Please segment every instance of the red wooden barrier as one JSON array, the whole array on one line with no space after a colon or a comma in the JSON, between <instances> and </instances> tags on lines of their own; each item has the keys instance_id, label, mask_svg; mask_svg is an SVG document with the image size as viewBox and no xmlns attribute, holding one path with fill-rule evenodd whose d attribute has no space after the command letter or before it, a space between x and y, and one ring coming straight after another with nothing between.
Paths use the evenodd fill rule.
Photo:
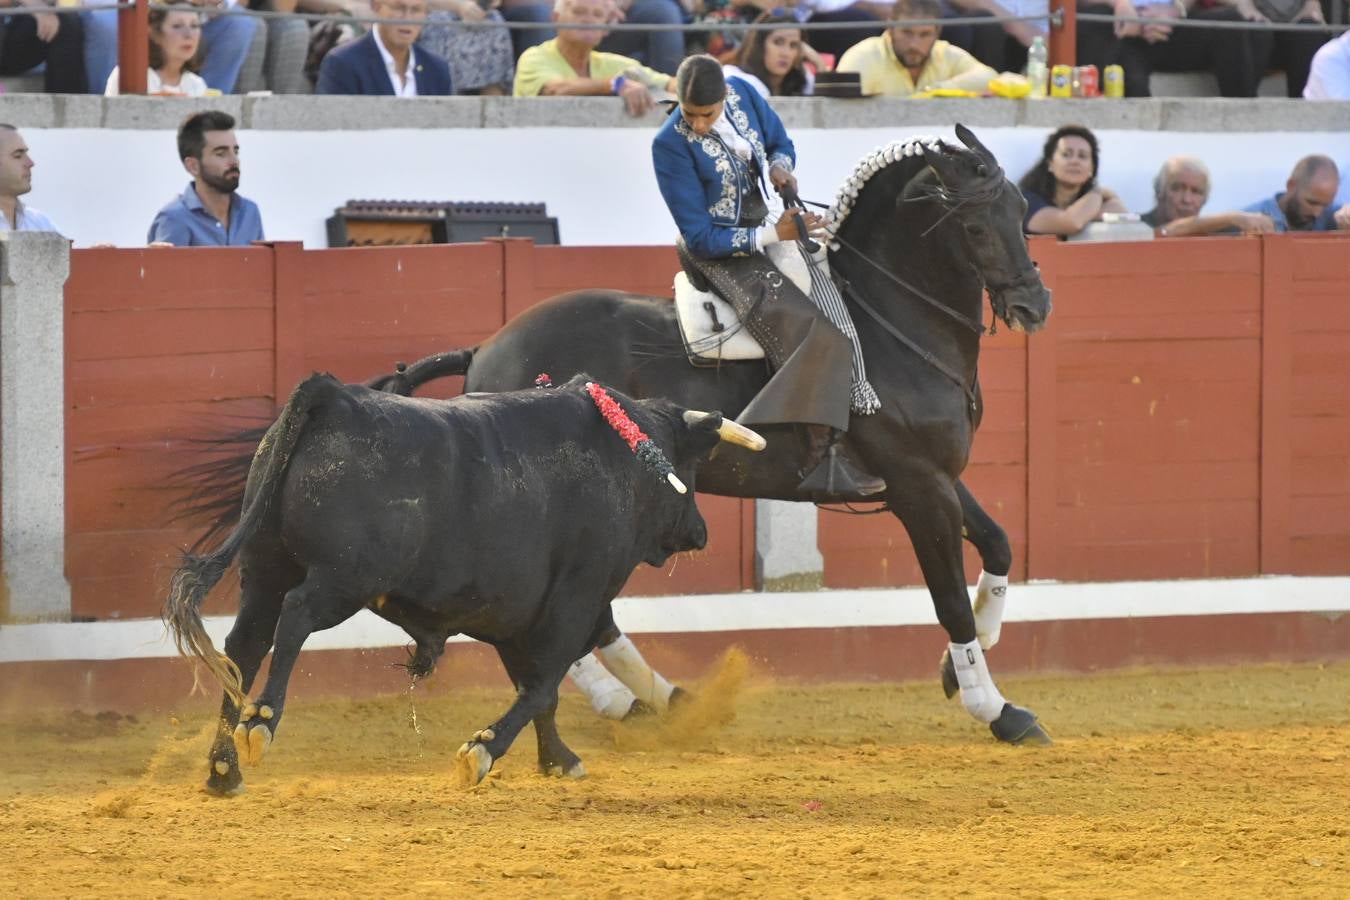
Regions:
<instances>
[{"instance_id":1,"label":"red wooden barrier","mask_svg":"<svg viewBox=\"0 0 1350 900\"><path fill-rule=\"evenodd\" d=\"M1350 368L1343 363L1350 348L1350 239L1277 236L1260 239L1193 239L1136 244L1076 245L1032 241L1056 307L1048 328L1029 338L1005 332L986 341L980 369L988 408L966 481L1011 536L1017 577L1098 580L1350 571ZM269 416L295 383L314 368L357 381L431 352L475 344L527 306L568 289L604 286L666 295L677 264L669 248L559 248L506 240L487 244L304 251L295 243L236 250L76 250L67 287L67 437L68 569L77 617L144 616L156 613L180 547L192 534L166 522L164 476L183 462L192 439L243 419ZM729 591L753 586L753 505L708 497L701 504L714 537L707 553L675 561L673 573L645 570L630 584L630 593ZM860 519L822 514L820 541L830 587L896 585L921 581L904 530L888 515Z\"/></svg>"}]
</instances>

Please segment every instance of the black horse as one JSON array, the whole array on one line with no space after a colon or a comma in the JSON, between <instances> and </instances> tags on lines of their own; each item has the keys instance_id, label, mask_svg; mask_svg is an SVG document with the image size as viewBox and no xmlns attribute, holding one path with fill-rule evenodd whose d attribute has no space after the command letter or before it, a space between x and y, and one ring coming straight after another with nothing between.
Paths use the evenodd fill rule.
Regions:
<instances>
[{"instance_id":1,"label":"black horse","mask_svg":"<svg viewBox=\"0 0 1350 900\"><path fill-rule=\"evenodd\" d=\"M964 126L956 126L963 147L929 139L894 143L864 158L839 194L833 213L830 260L860 337L869 376L883 404L878 414L852 417L844 450L889 485L883 501L903 523L913 543L940 622L954 645L970 645L978 637L963 569L961 537L976 545L987 573L1006 576L1012 563L1007 537L960 481L983 410L977 370L985 289L995 315L1016 330L1035 331L1050 313L1050 298L1029 256L1021 225L1026 203L991 154ZM584 370L636 397L663 396L683 405L738 414L768 379L764 362L725 363L713 368L693 368L684 357L674 306L666 299L593 289L551 298L516 318L480 347L431 356L376 383L403 394L440 375L466 375L465 391L500 392L529 386L541 371L560 381ZM699 470L699 490L727 496L795 500L807 448L796 429L761 428L769 447L750 465L746 453L727 447ZM961 664L953 667L950 651L943 658L944 687L1005 742L1049 741L1031 712L1002 701L978 648L961 648Z\"/></svg>"}]
</instances>

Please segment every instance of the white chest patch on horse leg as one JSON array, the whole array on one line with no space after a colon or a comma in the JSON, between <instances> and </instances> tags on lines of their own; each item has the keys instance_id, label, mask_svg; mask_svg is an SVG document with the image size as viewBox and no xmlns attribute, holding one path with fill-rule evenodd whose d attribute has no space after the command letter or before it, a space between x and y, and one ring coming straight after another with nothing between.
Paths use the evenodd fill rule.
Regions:
<instances>
[{"instance_id":1,"label":"white chest patch on horse leg","mask_svg":"<svg viewBox=\"0 0 1350 900\"><path fill-rule=\"evenodd\" d=\"M650 667L630 639L625 634L609 645L598 648L599 655L605 666L642 701L657 711L663 713L667 710L674 687L658 673Z\"/></svg>"},{"instance_id":2,"label":"white chest patch on horse leg","mask_svg":"<svg viewBox=\"0 0 1350 900\"><path fill-rule=\"evenodd\" d=\"M568 675L579 689L586 695L595 711L605 718L620 721L629 713L635 698L633 693L604 667L594 655L588 654L568 667Z\"/></svg>"},{"instance_id":3,"label":"white chest patch on horse leg","mask_svg":"<svg viewBox=\"0 0 1350 900\"><path fill-rule=\"evenodd\" d=\"M977 637L982 648L987 650L997 644L1000 636L1005 607L1008 577L993 575L986 571L982 571L976 587L973 608Z\"/></svg>"},{"instance_id":4,"label":"white chest patch on horse leg","mask_svg":"<svg viewBox=\"0 0 1350 900\"><path fill-rule=\"evenodd\" d=\"M972 716L983 723L991 723L1000 716L1005 703L988 670L983 651L978 639L965 644L950 643L949 648L954 665L963 705Z\"/></svg>"}]
</instances>

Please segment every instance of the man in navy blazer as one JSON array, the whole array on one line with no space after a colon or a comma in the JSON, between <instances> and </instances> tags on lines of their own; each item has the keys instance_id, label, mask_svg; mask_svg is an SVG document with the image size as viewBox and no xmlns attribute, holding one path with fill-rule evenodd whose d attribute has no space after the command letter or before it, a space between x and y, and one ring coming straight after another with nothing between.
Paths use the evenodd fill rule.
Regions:
<instances>
[{"instance_id":1,"label":"man in navy blazer","mask_svg":"<svg viewBox=\"0 0 1350 900\"><path fill-rule=\"evenodd\" d=\"M451 95L452 91L449 67L446 61L415 44L423 26L409 23L401 24L381 22L363 38L334 49L324 59L321 65L316 90L316 94L353 95L376 95L406 97ZM383 18L405 20L425 20L428 10L427 0L373 0L372 10Z\"/></svg>"}]
</instances>

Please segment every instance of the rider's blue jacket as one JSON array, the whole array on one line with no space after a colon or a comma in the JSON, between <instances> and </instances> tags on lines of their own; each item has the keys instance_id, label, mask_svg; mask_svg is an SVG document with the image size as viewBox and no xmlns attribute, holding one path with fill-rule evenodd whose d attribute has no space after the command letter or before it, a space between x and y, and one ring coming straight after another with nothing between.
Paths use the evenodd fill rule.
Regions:
<instances>
[{"instance_id":1,"label":"rider's blue jacket","mask_svg":"<svg viewBox=\"0 0 1350 900\"><path fill-rule=\"evenodd\" d=\"M700 258L721 258L756 251L754 228L738 227L744 194L753 186L750 170L715 132L699 138L689 127L677 109L660 128L652 144L653 162L659 188L689 250ZM786 167L790 172L795 164L795 149L779 117L758 92L739 78L729 77L724 115L739 135L748 140L763 176L773 166Z\"/></svg>"}]
</instances>

